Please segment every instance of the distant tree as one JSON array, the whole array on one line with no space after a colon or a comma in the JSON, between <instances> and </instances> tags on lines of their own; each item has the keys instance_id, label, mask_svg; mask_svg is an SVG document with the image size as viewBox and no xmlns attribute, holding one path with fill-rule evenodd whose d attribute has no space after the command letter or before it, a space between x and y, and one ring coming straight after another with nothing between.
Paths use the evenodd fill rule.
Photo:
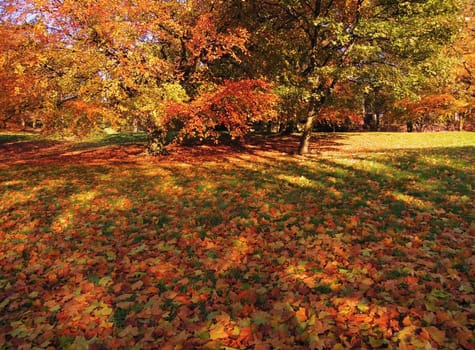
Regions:
<instances>
[{"instance_id":1,"label":"distant tree","mask_svg":"<svg viewBox=\"0 0 475 350\"><path fill-rule=\"evenodd\" d=\"M21 123L25 123L25 116L39 108L42 100L41 89L45 87L45 80L40 76L35 68L40 57L39 53L43 45L42 38L37 35L35 26L29 25L17 25L2 21L0 24L0 127L6 127L7 122Z\"/></svg>"},{"instance_id":2,"label":"distant tree","mask_svg":"<svg viewBox=\"0 0 475 350\"><path fill-rule=\"evenodd\" d=\"M451 94L429 94L431 95L423 96L417 100L407 99L399 101L397 105L402 107L403 111L401 121L405 120L408 127L408 131L418 131L420 132L431 126L437 126L441 125L446 126L447 122L447 117L452 114L451 112L456 104L456 100Z\"/></svg>"},{"instance_id":3,"label":"distant tree","mask_svg":"<svg viewBox=\"0 0 475 350\"><path fill-rule=\"evenodd\" d=\"M253 45L250 49L255 59L255 65L268 68L259 70L261 74L269 73L286 84L302 89L307 92L304 103L306 107L305 123L299 149L300 154L307 154L310 137L314 122L334 92L335 86L342 81L359 81L361 76L372 70L378 71L378 79L400 91L409 90L409 80L415 87L427 75L435 74L440 65L436 62L442 49L459 31L461 1L455 0L404 1L382 0L348 0L342 1L320 0L285 0L248 1L230 0L227 7L236 13L235 20L247 28L249 32L256 33L252 39ZM282 71L277 74L273 66Z\"/></svg>"},{"instance_id":4,"label":"distant tree","mask_svg":"<svg viewBox=\"0 0 475 350\"><path fill-rule=\"evenodd\" d=\"M456 100L453 107L453 119L459 130L463 130L465 120L471 121L475 121L475 1L469 0L465 4L463 26L460 34L457 40L451 47L448 53L453 55L455 62L452 69L453 79L445 88L449 91Z\"/></svg>"}]
</instances>

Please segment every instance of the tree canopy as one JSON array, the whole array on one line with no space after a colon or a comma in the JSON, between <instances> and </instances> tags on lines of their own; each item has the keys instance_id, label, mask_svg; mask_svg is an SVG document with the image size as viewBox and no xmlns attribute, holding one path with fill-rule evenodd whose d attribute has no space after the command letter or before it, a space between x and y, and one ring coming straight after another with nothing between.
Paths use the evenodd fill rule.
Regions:
<instances>
[{"instance_id":1,"label":"tree canopy","mask_svg":"<svg viewBox=\"0 0 475 350\"><path fill-rule=\"evenodd\" d=\"M110 0L86 1L23 0L2 2L0 13L1 48L0 73L3 89L0 105L2 122L29 116L40 120L45 131L65 130L80 134L105 125L138 125L151 135L159 131L162 136L171 128L199 137L215 136L216 128L223 128L236 137L242 137L251 123L275 117L277 111L286 118L305 122L299 152L306 153L314 121L334 118L338 123L343 114L356 115L365 97L383 91L394 100L419 95L445 72L454 72L459 99L467 101L474 97L471 86L473 49L469 49L472 30L461 10L473 8L470 2L459 0L396 1L386 0L315 0L217 1L207 0L193 1L129 0L118 2ZM458 53L458 58L451 61L446 59L450 44ZM342 90L355 94L353 100L342 94Z\"/></svg>"},{"instance_id":2,"label":"tree canopy","mask_svg":"<svg viewBox=\"0 0 475 350\"><path fill-rule=\"evenodd\" d=\"M249 1L243 2L235 0L233 10L255 16L250 21L248 16L239 17L237 21L243 21L250 32L259 33L254 39L254 51L267 53L256 56L258 60L270 56L271 63L277 59L278 64L271 64L268 73L283 84L299 87L305 94L303 100L306 110L306 121L299 153L308 152L308 142L314 121L319 116L322 109L331 99L338 84L348 82L360 83L361 89L371 90L378 86L386 86L401 97L416 91L445 68L441 53L443 49L459 32L461 18L459 14L462 5L460 1L362 1L297 0L293 1Z\"/></svg>"}]
</instances>

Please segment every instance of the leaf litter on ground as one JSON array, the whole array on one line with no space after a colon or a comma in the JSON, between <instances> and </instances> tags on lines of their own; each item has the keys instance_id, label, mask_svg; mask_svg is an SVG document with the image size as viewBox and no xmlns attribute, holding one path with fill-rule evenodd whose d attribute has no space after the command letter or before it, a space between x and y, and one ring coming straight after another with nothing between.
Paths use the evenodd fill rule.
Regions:
<instances>
[{"instance_id":1,"label":"leaf litter on ground","mask_svg":"<svg viewBox=\"0 0 475 350\"><path fill-rule=\"evenodd\" d=\"M2 148L0 172L0 347L5 348L144 348L176 348L344 349L348 348L449 349L474 349L475 296L474 179L474 133L390 135L391 142L383 143L387 135L377 134L338 134L315 141L314 153L304 158L288 154L296 142L291 138L266 138L239 149L227 146L178 148L169 157L145 158L137 144L79 148L70 143L34 143L40 148L29 148L28 141ZM414 147L388 149L388 145L406 144L409 136Z\"/></svg>"}]
</instances>

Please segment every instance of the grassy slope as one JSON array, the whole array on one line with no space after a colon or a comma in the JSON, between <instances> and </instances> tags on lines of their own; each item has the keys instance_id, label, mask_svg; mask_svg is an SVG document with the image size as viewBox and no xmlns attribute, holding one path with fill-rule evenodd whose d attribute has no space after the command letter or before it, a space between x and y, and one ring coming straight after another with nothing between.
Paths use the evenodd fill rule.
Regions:
<instances>
[{"instance_id":1,"label":"grassy slope","mask_svg":"<svg viewBox=\"0 0 475 350\"><path fill-rule=\"evenodd\" d=\"M305 159L257 149L221 157L181 161L139 159L136 163L100 165L62 163L56 166L33 164L0 166L0 347L13 348L23 344L76 348L89 342L99 348L151 348L172 346L221 348L227 346L241 349L258 343L261 348L369 348L414 346L418 348L474 348L473 336L475 259L474 195L475 134L471 133L403 134L333 134L318 155Z\"/></svg>"}]
</instances>

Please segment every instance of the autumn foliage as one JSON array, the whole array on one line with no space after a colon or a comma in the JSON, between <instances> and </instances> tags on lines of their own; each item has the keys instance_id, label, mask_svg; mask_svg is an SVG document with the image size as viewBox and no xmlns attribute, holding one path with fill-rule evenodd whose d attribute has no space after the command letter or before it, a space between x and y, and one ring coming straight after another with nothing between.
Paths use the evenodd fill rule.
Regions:
<instances>
[{"instance_id":1,"label":"autumn foliage","mask_svg":"<svg viewBox=\"0 0 475 350\"><path fill-rule=\"evenodd\" d=\"M209 88L229 78L230 73L217 68L223 59L231 71L240 61L240 56L247 54L246 44L250 33L238 26L229 28L222 25L219 5L206 2L120 1L101 0L92 2L62 1L25 1L20 4L6 2L1 13L5 22L0 28L5 34L2 38L1 77L7 90L1 103L2 113L11 119L11 115L25 115L25 105L32 117L40 120L44 131L68 133L84 135L88 131L99 130L109 125L119 128L134 125L150 133L163 128L166 116L166 106L180 102L184 104L192 101L189 110L194 109L212 95L205 95L202 91L215 91ZM221 93L230 97L236 91L235 100L246 104L239 108L236 103L228 113L227 128L240 127L235 133L241 135L245 130L237 119L263 119L265 107L271 108L265 97L250 90L264 89L264 83L240 77L234 84L226 83L214 93L215 105ZM247 102L251 97L263 104L258 108ZM200 112L205 117L210 117L204 106ZM21 48L22 55L14 54L17 47ZM240 111L250 114L237 117ZM195 115L193 121L196 125L199 115ZM209 120L202 120L205 125L210 126ZM38 101L30 101L35 96ZM11 31L15 36L7 35Z\"/></svg>"},{"instance_id":2,"label":"autumn foliage","mask_svg":"<svg viewBox=\"0 0 475 350\"><path fill-rule=\"evenodd\" d=\"M12 135L0 135L0 346L7 349L35 348L88 349L353 349L474 349L475 341L473 330L475 225L469 220L475 209L470 178L474 171L474 139L471 133L411 134L329 134L314 143L314 157L303 159L284 152L296 148L296 137L262 139L260 143L235 149L230 146L176 147L168 157L144 157L141 145L135 142L126 146L107 143L87 144L37 140L12 142Z\"/></svg>"},{"instance_id":3,"label":"autumn foliage","mask_svg":"<svg viewBox=\"0 0 475 350\"><path fill-rule=\"evenodd\" d=\"M157 349L293 350L396 349L400 350L475 349L475 238L473 184L475 146L473 133L405 134L315 134L316 122L337 126L349 123L360 125L367 113L386 119L386 110L402 106L406 113L399 121L421 121L442 116L470 118L474 109L474 21L462 13L473 10L473 0L395 1L391 0L0 0L0 127L39 125L43 135L0 133L0 349L114 350ZM229 142L211 147L209 142L197 142L185 148L178 141L238 139L264 125L270 133L278 122L287 136L254 134L243 143ZM88 142L73 142L71 138L46 138L46 134L89 137ZM301 131L300 142L292 131Z\"/></svg>"},{"instance_id":4,"label":"autumn foliage","mask_svg":"<svg viewBox=\"0 0 475 350\"><path fill-rule=\"evenodd\" d=\"M211 91L205 91L200 94L190 103L177 103L169 105L166 112L168 120L173 121L179 120L183 126L182 137L214 138L218 137L217 128L223 128L229 132L232 138L242 138L248 131L252 123L271 119L277 98L275 94L271 92L269 84L259 80L245 80L241 81L225 81L224 84Z\"/></svg>"}]
</instances>

